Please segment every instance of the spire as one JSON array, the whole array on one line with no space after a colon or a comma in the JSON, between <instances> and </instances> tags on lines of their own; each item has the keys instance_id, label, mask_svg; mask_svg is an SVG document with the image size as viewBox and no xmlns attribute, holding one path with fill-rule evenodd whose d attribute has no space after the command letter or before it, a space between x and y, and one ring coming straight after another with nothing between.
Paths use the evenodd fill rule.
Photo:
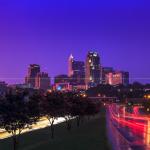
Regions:
<instances>
[{"instance_id":1,"label":"spire","mask_svg":"<svg viewBox=\"0 0 150 150\"><path fill-rule=\"evenodd\" d=\"M72 64L74 60L74 58L72 54L71 54L69 58L68 65L68 75L70 78L73 74Z\"/></svg>"},{"instance_id":2,"label":"spire","mask_svg":"<svg viewBox=\"0 0 150 150\"><path fill-rule=\"evenodd\" d=\"M74 58L72 54L71 54L69 58L70 60Z\"/></svg>"}]
</instances>

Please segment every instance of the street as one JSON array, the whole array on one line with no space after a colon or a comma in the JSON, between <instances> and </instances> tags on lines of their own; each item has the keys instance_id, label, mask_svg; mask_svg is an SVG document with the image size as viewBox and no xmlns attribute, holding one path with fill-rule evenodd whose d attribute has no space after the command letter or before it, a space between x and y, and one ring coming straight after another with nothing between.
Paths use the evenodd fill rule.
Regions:
<instances>
[{"instance_id":1,"label":"street","mask_svg":"<svg viewBox=\"0 0 150 150\"><path fill-rule=\"evenodd\" d=\"M48 127L49 123L49 121L45 118L44 117L40 119L38 123L37 121L37 124L32 125L31 128L27 128L22 131L22 133L30 132L36 130L41 129L47 127ZM12 136L12 135L8 133L4 130L0 129L0 139L4 139ZM58 124L65 121L65 119L63 118L57 118L59 119L55 120L54 124Z\"/></svg>"},{"instance_id":2,"label":"street","mask_svg":"<svg viewBox=\"0 0 150 150\"><path fill-rule=\"evenodd\" d=\"M133 112L131 113L127 112L124 106L119 105L115 104L112 104L107 107L107 122L108 134L109 138L114 150L149 150L150 148L150 118L148 115L140 114L140 110L139 112L140 107L137 106L133 107Z\"/></svg>"}]
</instances>

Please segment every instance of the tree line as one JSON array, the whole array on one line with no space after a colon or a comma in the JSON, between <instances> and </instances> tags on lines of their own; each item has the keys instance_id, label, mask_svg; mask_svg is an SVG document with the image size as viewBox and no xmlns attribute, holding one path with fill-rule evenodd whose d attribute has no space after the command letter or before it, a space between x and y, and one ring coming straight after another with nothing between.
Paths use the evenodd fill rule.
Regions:
<instances>
[{"instance_id":1,"label":"tree line","mask_svg":"<svg viewBox=\"0 0 150 150\"><path fill-rule=\"evenodd\" d=\"M98 95L102 96L111 97L115 97L119 99L120 101L124 101L127 98L144 98L145 93L146 94L150 94L150 84L146 84L144 85L140 83L136 82L132 83L134 84L125 85L127 86L123 85L119 85L115 86L109 85L98 85L97 87L89 88L87 91L87 95L90 96L98 96Z\"/></svg>"},{"instance_id":2,"label":"tree line","mask_svg":"<svg viewBox=\"0 0 150 150\"><path fill-rule=\"evenodd\" d=\"M69 132L70 131L72 127L72 119L76 119L77 125L79 128L81 120L86 116L92 116L98 113L99 113L101 104L99 101L92 100L77 93L68 93L54 92L42 94L38 92L36 92L33 94L29 96L25 91L21 92L16 92L15 94L10 92L4 97L0 97L0 127L1 129L5 129L8 133L12 135L13 143L13 150L18 150L19 138L21 134L24 129L29 128L34 124L36 124L42 117L46 117L50 124L51 138L54 138L54 124L55 120L61 117L65 118L66 124L66 128Z\"/></svg>"}]
</instances>

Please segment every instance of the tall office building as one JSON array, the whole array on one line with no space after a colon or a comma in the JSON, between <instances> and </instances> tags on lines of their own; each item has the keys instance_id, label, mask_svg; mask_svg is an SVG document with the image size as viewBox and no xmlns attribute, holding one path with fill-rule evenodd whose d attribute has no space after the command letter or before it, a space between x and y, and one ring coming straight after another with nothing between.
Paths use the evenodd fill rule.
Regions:
<instances>
[{"instance_id":1,"label":"tall office building","mask_svg":"<svg viewBox=\"0 0 150 150\"><path fill-rule=\"evenodd\" d=\"M47 90L50 86L50 76L49 78L48 73L42 72L40 73L38 73L35 79L35 87L38 89Z\"/></svg>"},{"instance_id":2,"label":"tall office building","mask_svg":"<svg viewBox=\"0 0 150 150\"><path fill-rule=\"evenodd\" d=\"M101 78L100 71L101 73L100 68L100 58L97 52L88 52L86 60L86 86L89 87L95 86L99 84L100 84L100 76Z\"/></svg>"},{"instance_id":3,"label":"tall office building","mask_svg":"<svg viewBox=\"0 0 150 150\"><path fill-rule=\"evenodd\" d=\"M74 58L72 54L71 54L68 61L68 76L71 77L72 77L73 73L73 66Z\"/></svg>"},{"instance_id":4,"label":"tall office building","mask_svg":"<svg viewBox=\"0 0 150 150\"><path fill-rule=\"evenodd\" d=\"M25 79L25 83L29 85L34 88L35 86L35 79L38 73L40 73L40 66L36 64L30 64L29 68L28 69L28 73Z\"/></svg>"},{"instance_id":5,"label":"tall office building","mask_svg":"<svg viewBox=\"0 0 150 150\"><path fill-rule=\"evenodd\" d=\"M85 84L85 63L82 61L78 61L74 60L73 56L71 55L69 58L69 66L68 75L70 78L71 85L72 84L82 85Z\"/></svg>"},{"instance_id":6,"label":"tall office building","mask_svg":"<svg viewBox=\"0 0 150 150\"><path fill-rule=\"evenodd\" d=\"M128 85L129 83L129 72L119 71L113 71L115 72L111 72L107 74L106 75L106 84L109 84L114 86L117 85Z\"/></svg>"}]
</instances>

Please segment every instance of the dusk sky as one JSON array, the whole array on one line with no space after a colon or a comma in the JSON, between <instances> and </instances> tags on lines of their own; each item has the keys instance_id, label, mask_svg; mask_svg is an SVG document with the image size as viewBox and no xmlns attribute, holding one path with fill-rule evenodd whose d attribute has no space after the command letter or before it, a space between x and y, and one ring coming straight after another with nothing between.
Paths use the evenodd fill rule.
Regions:
<instances>
[{"instance_id":1,"label":"dusk sky","mask_svg":"<svg viewBox=\"0 0 150 150\"><path fill-rule=\"evenodd\" d=\"M111 66L118 70L122 70L129 71L132 79L145 83L146 82L150 82L150 5L148 1L140 0L61 0L0 0L0 76L0 80L4 80L10 83L23 82L26 74L28 65L32 63L36 63L41 65L42 70L48 72L51 77L53 77L58 74L67 74L67 60L70 54L72 53L76 59L85 60L86 54L90 50L99 52L101 59L102 66Z\"/></svg>"}]
</instances>

